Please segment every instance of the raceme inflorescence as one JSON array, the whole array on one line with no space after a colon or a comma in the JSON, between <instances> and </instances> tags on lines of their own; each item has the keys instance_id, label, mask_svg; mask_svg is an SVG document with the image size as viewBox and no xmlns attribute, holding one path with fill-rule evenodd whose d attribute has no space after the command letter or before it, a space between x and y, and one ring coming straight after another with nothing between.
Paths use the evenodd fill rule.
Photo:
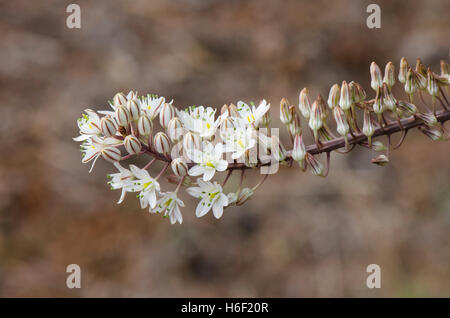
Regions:
<instances>
[{"instance_id":1,"label":"raceme inflorescence","mask_svg":"<svg viewBox=\"0 0 450 318\"><path fill-rule=\"evenodd\" d=\"M442 124L450 118L450 105L448 95L450 77L449 64L442 60L440 74L435 73L418 59L414 69L410 67L406 59L402 57L397 76L393 62L386 63L384 75L375 61L370 65L371 85L374 97L369 99L361 85L352 81L333 85L326 100L319 95L311 104L308 88L302 89L299 95L298 109L283 98L280 103L280 121L287 128L293 148L288 151L280 141L277 128L268 129L270 122L270 104L263 100L257 104L241 102L222 106L220 115L216 115L216 109L202 106L191 106L183 110L175 108L172 102L156 95L138 96L133 90L127 94L117 93L109 103L111 110L99 111L88 109L78 121L80 135L73 140L82 142L83 163L92 162L90 172L99 157L113 163L117 171L109 175L111 189L121 189L120 204L128 192L136 193L142 207L169 218L172 224L183 220L180 209L184 204L179 195L180 189L185 187L187 193L199 200L195 216L200 217L211 211L216 218L221 218L224 208L234 205L243 205L267 178L278 170L278 163L292 168L295 160L304 172L309 167L313 174L324 177L328 174L331 152L347 153L358 145L382 153L372 160L373 164L384 165L389 162L389 153L401 145L410 129L416 128L435 141L446 140L449 136ZM249 169L258 169L263 176L255 186L244 186L244 174ZM148 156L148 162L142 168L130 163L126 168L122 162L139 155ZM239 180L238 187L224 194L224 188L235 170ZM392 89L397 80L403 85L406 96L402 99L394 96ZM163 191L159 181L164 174L173 185L173 191ZM163 166L157 175L151 176L148 169L157 162ZM391 145L391 135L398 132L402 135L395 145ZM312 144L305 146L305 131L310 133ZM212 181L220 172L225 174L222 182ZM323 153L327 156L323 163L316 156ZM375 139L382 136L386 137L385 143ZM417 106L420 101L422 110Z\"/></svg>"}]
</instances>

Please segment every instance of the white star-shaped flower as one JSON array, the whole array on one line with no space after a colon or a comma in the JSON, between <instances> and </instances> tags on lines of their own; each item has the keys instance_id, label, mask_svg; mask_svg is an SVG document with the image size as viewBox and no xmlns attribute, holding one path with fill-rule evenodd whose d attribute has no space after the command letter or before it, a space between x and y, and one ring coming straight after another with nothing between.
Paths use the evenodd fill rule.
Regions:
<instances>
[{"instance_id":1,"label":"white star-shaped flower","mask_svg":"<svg viewBox=\"0 0 450 318\"><path fill-rule=\"evenodd\" d=\"M270 104L269 104L264 100L263 99L257 107L254 105L251 107L242 101L237 102L237 110L240 116L244 119L247 124L251 124L256 127L258 127L260 121L264 115L270 108Z\"/></svg>"},{"instance_id":2,"label":"white star-shaped flower","mask_svg":"<svg viewBox=\"0 0 450 318\"><path fill-rule=\"evenodd\" d=\"M160 190L160 186L156 179L151 177L147 170L141 169L134 165L130 165L130 169L133 174L137 179L133 180L133 184L132 191L135 192L140 192L138 196L140 199L140 203L142 208L146 208L149 204L152 209L155 208L157 201L157 194Z\"/></svg>"},{"instance_id":3,"label":"white star-shaped flower","mask_svg":"<svg viewBox=\"0 0 450 318\"><path fill-rule=\"evenodd\" d=\"M223 171L227 169L228 163L227 161L222 159L223 149L223 144L219 143L214 146L211 142L205 142L203 145L203 151L193 149L192 154L193 155L189 154L191 158L190 159L198 164L194 166L187 173L192 176L196 176L203 175L203 181L209 181L213 177L216 171Z\"/></svg>"},{"instance_id":4,"label":"white star-shaped flower","mask_svg":"<svg viewBox=\"0 0 450 318\"><path fill-rule=\"evenodd\" d=\"M222 216L223 212L223 208L227 206L229 201L228 197L224 194L221 186L216 182L212 183L210 182L206 182L201 179L197 179L197 183L200 187L191 187L186 190L192 197L200 198L200 201L196 209L196 216L201 217L208 213L212 208L214 216L218 219Z\"/></svg>"},{"instance_id":5,"label":"white star-shaped flower","mask_svg":"<svg viewBox=\"0 0 450 318\"><path fill-rule=\"evenodd\" d=\"M192 106L182 111L177 111L177 115L180 120L185 128L192 132L197 133L200 137L207 138L207 139L212 137L223 120L225 118L228 116L228 112L221 115L216 119L215 118L216 109L209 107L200 106L196 107Z\"/></svg>"},{"instance_id":6,"label":"white star-shaped flower","mask_svg":"<svg viewBox=\"0 0 450 318\"><path fill-rule=\"evenodd\" d=\"M114 165L119 171L118 173L109 174L108 176L112 179L107 183L112 187L110 188L114 190L118 189L122 189L121 195L119 201L116 203L120 204L123 200L125 196L126 192L132 192L134 185L133 183L134 177L133 173L130 170L123 167L117 162L115 162Z\"/></svg>"},{"instance_id":7,"label":"white star-shaped flower","mask_svg":"<svg viewBox=\"0 0 450 318\"><path fill-rule=\"evenodd\" d=\"M90 139L92 136L100 134L101 132L100 118L96 112L90 109L85 109L86 114L82 114L82 117L77 120L77 122L80 132L80 136L72 139L75 141L82 141Z\"/></svg>"},{"instance_id":8,"label":"white star-shaped flower","mask_svg":"<svg viewBox=\"0 0 450 318\"><path fill-rule=\"evenodd\" d=\"M82 163L86 163L93 160L89 173L92 171L97 160L100 155L103 155L104 159L112 162L120 160L121 156L120 154L120 150L113 146L121 143L121 141L111 137L101 138L96 135L93 135L88 139L84 141L81 145L81 150L83 154Z\"/></svg>"},{"instance_id":9,"label":"white star-shaped flower","mask_svg":"<svg viewBox=\"0 0 450 318\"><path fill-rule=\"evenodd\" d=\"M152 212L159 213L164 213L164 216L169 217L172 225L178 222L182 225L183 218L181 213L179 207L184 207L184 203L177 196L177 192L169 192L165 193L161 193L162 197L158 201L155 207Z\"/></svg>"},{"instance_id":10,"label":"white star-shaped flower","mask_svg":"<svg viewBox=\"0 0 450 318\"><path fill-rule=\"evenodd\" d=\"M225 140L224 138L225 144L225 152L233 152L231 156L233 160L242 156L248 150L254 147L256 143L255 135L255 131L253 127L246 127L248 128L241 127L237 127L224 134Z\"/></svg>"}]
</instances>

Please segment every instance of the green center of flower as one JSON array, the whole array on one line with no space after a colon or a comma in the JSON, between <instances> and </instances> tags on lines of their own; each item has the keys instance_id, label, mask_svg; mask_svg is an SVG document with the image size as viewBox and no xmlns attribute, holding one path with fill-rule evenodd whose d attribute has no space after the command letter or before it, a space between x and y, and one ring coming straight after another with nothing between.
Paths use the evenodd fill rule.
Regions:
<instances>
[{"instance_id":1,"label":"green center of flower","mask_svg":"<svg viewBox=\"0 0 450 318\"><path fill-rule=\"evenodd\" d=\"M213 168L215 168L214 164L210 161L209 160L206 164L206 166Z\"/></svg>"},{"instance_id":2,"label":"green center of flower","mask_svg":"<svg viewBox=\"0 0 450 318\"><path fill-rule=\"evenodd\" d=\"M219 195L219 191L214 193L209 193L209 198L211 201L215 198L213 197L216 197L218 193Z\"/></svg>"},{"instance_id":3,"label":"green center of flower","mask_svg":"<svg viewBox=\"0 0 450 318\"><path fill-rule=\"evenodd\" d=\"M147 182L143 184L143 188L146 189L151 183L152 185L152 181L148 181L150 182Z\"/></svg>"}]
</instances>

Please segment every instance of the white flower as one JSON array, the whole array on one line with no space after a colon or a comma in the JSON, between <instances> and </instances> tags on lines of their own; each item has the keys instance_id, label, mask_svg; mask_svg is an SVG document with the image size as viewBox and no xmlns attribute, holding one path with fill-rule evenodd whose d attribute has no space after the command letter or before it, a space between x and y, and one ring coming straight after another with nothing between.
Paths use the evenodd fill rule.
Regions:
<instances>
[{"instance_id":1,"label":"white flower","mask_svg":"<svg viewBox=\"0 0 450 318\"><path fill-rule=\"evenodd\" d=\"M265 100L262 100L257 108L253 105L252 104L252 108L244 102L240 101L237 103L237 110L240 116L245 120L247 124L252 124L256 127L258 127L260 121L266 112L269 110L270 106Z\"/></svg>"},{"instance_id":2,"label":"white flower","mask_svg":"<svg viewBox=\"0 0 450 318\"><path fill-rule=\"evenodd\" d=\"M169 217L172 225L178 222L182 225L183 218L179 208L179 206L184 207L184 203L177 196L177 192L169 192L165 193L161 193L162 197L158 201L155 208L152 212L160 213L164 212L164 216Z\"/></svg>"},{"instance_id":3,"label":"white flower","mask_svg":"<svg viewBox=\"0 0 450 318\"><path fill-rule=\"evenodd\" d=\"M80 136L72 139L75 141L82 141L90 139L93 135L97 135L101 133L101 126L100 119L97 113L90 109L85 109L86 114L82 114L82 117L77 120L77 123L80 130Z\"/></svg>"},{"instance_id":4,"label":"white flower","mask_svg":"<svg viewBox=\"0 0 450 318\"><path fill-rule=\"evenodd\" d=\"M82 163L86 163L92 160L94 160L89 171L90 173L94 167L95 163L101 154L106 160L114 162L120 160L120 151L116 148L111 146L116 145L121 143L120 141L110 137L103 138L103 139L95 135L92 136L92 137L86 140L81 146L81 150L83 154Z\"/></svg>"},{"instance_id":5,"label":"white flower","mask_svg":"<svg viewBox=\"0 0 450 318\"><path fill-rule=\"evenodd\" d=\"M157 202L156 195L160 190L160 186L156 179L152 178L149 174L147 170L141 169L134 165L130 165L130 169L137 179L133 180L133 184L132 191L135 192L140 192L138 196L140 199L140 203L142 208L146 208L149 204L152 209L155 207Z\"/></svg>"},{"instance_id":6,"label":"white flower","mask_svg":"<svg viewBox=\"0 0 450 318\"><path fill-rule=\"evenodd\" d=\"M216 182L212 183L210 182L206 182L201 179L197 179L197 183L200 187L192 187L185 190L192 196L201 199L196 209L196 217L202 217L212 209L214 215L217 219L221 217L223 213L223 208L227 206L229 201L228 197L224 194L221 186Z\"/></svg>"},{"instance_id":7,"label":"white flower","mask_svg":"<svg viewBox=\"0 0 450 318\"><path fill-rule=\"evenodd\" d=\"M165 103L165 97L158 97L154 95L147 95L147 97L143 97L140 101L141 111L142 111L149 116L152 121L159 113L162 107ZM172 101L168 104L172 104L173 101Z\"/></svg>"},{"instance_id":8,"label":"white flower","mask_svg":"<svg viewBox=\"0 0 450 318\"><path fill-rule=\"evenodd\" d=\"M189 175L194 176L198 176L203 174L203 181L209 181L213 177L216 171L223 171L227 169L228 163L227 161L222 159L223 150L223 146L220 142L214 146L212 143L206 142L203 145L203 152L196 149L193 150L193 154L190 159L198 164L192 167L189 171Z\"/></svg>"},{"instance_id":9,"label":"white flower","mask_svg":"<svg viewBox=\"0 0 450 318\"><path fill-rule=\"evenodd\" d=\"M180 120L185 128L192 132L199 134L199 136L204 138L208 138L212 137L223 120L228 116L227 112L221 115L216 119L215 118L216 109L209 107L200 106L196 107L192 106L182 111L177 111L177 115Z\"/></svg>"},{"instance_id":10,"label":"white flower","mask_svg":"<svg viewBox=\"0 0 450 318\"><path fill-rule=\"evenodd\" d=\"M246 127L248 128L240 127L236 127L238 128L229 129L229 131L224 133L224 140L226 144L225 147L225 152L233 152L232 156L231 154L232 159L236 159L240 157L249 149L253 148L256 143L255 135L255 131L253 127Z\"/></svg>"},{"instance_id":11,"label":"white flower","mask_svg":"<svg viewBox=\"0 0 450 318\"><path fill-rule=\"evenodd\" d=\"M108 177L112 178L110 179L112 180L107 183L112 187L110 188L114 190L118 189L122 189L122 192L119 201L116 203L120 204L123 200L125 196L126 192L131 192L133 188L133 182L134 176L129 169L127 169L123 167L117 162L115 162L114 165L119 171L118 173L109 174Z\"/></svg>"}]
</instances>

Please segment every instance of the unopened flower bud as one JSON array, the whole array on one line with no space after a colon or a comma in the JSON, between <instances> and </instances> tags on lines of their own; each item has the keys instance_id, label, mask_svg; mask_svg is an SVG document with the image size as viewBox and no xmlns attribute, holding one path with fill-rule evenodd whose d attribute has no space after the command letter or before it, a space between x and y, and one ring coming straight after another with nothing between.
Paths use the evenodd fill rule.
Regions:
<instances>
[{"instance_id":1,"label":"unopened flower bud","mask_svg":"<svg viewBox=\"0 0 450 318\"><path fill-rule=\"evenodd\" d=\"M164 154L169 154L171 149L170 146L170 141L168 136L163 132L158 132L154 137L153 143L156 151L159 153Z\"/></svg>"},{"instance_id":2,"label":"unopened flower bud","mask_svg":"<svg viewBox=\"0 0 450 318\"><path fill-rule=\"evenodd\" d=\"M153 128L153 124L150 118L147 114L143 113L142 113L139 118L137 126L138 132L139 134L143 136L147 136L151 134Z\"/></svg>"},{"instance_id":3,"label":"unopened flower bud","mask_svg":"<svg viewBox=\"0 0 450 318\"><path fill-rule=\"evenodd\" d=\"M121 160L121 153L119 149L115 147L105 147L107 148L103 148L101 152L103 158L106 160L110 162L116 162Z\"/></svg>"},{"instance_id":4,"label":"unopened flower bud","mask_svg":"<svg viewBox=\"0 0 450 318\"><path fill-rule=\"evenodd\" d=\"M321 95L319 95L316 100L317 103L320 109L320 113L322 121L325 122L328 117L329 114L328 107L327 107L325 102Z\"/></svg>"},{"instance_id":5,"label":"unopened flower bud","mask_svg":"<svg viewBox=\"0 0 450 318\"><path fill-rule=\"evenodd\" d=\"M365 91L359 83L353 81L349 83L349 87L351 92L351 95L354 103L358 103L364 101L366 98L366 93Z\"/></svg>"},{"instance_id":6,"label":"unopened flower bud","mask_svg":"<svg viewBox=\"0 0 450 318\"><path fill-rule=\"evenodd\" d=\"M418 58L416 60L416 64L415 71L425 77L427 76L427 70L425 66L421 60L422 59Z\"/></svg>"},{"instance_id":7,"label":"unopened flower bud","mask_svg":"<svg viewBox=\"0 0 450 318\"><path fill-rule=\"evenodd\" d=\"M393 63L392 62L388 62L385 67L385 70L383 82L390 88L395 85L395 68Z\"/></svg>"},{"instance_id":8,"label":"unopened flower bud","mask_svg":"<svg viewBox=\"0 0 450 318\"><path fill-rule=\"evenodd\" d=\"M307 153L306 158L306 160L311 167L312 170L311 170L314 175L319 176L324 176L324 168L322 164L312 155L309 153Z\"/></svg>"},{"instance_id":9,"label":"unopened flower bud","mask_svg":"<svg viewBox=\"0 0 450 318\"><path fill-rule=\"evenodd\" d=\"M117 126L113 118L106 116L107 117L103 117L100 122L101 130L102 134L107 137L113 136L116 134L117 130Z\"/></svg>"},{"instance_id":10,"label":"unopened flower bud","mask_svg":"<svg viewBox=\"0 0 450 318\"><path fill-rule=\"evenodd\" d=\"M126 106L127 102L127 97L121 92L120 92L116 94L113 99L114 106L119 107L117 106L123 105L121 106Z\"/></svg>"},{"instance_id":11,"label":"unopened flower bud","mask_svg":"<svg viewBox=\"0 0 450 318\"><path fill-rule=\"evenodd\" d=\"M169 122L167 129L167 133L169 137L173 143L176 143L183 139L183 127L181 122L179 118L177 117L173 117Z\"/></svg>"},{"instance_id":12,"label":"unopened flower bud","mask_svg":"<svg viewBox=\"0 0 450 318\"><path fill-rule=\"evenodd\" d=\"M291 105L291 110L294 110L293 120L288 126L291 135L295 135L301 133L301 123L299 115L295 112L295 108L292 106Z\"/></svg>"},{"instance_id":13,"label":"unopened flower bud","mask_svg":"<svg viewBox=\"0 0 450 318\"><path fill-rule=\"evenodd\" d=\"M175 117L175 111L174 107L170 104L169 103L165 103L162 107L160 113L159 112L160 119L160 123L162 127L166 129L168 126L170 120Z\"/></svg>"},{"instance_id":14,"label":"unopened flower bud","mask_svg":"<svg viewBox=\"0 0 450 318\"><path fill-rule=\"evenodd\" d=\"M140 104L139 100L136 99L132 99L127 102L127 108L130 114L132 120L138 120L141 112Z\"/></svg>"},{"instance_id":15,"label":"unopened flower bud","mask_svg":"<svg viewBox=\"0 0 450 318\"><path fill-rule=\"evenodd\" d=\"M406 83L409 66L407 61L406 58L402 57L400 61L400 65L398 77L399 81L400 82L404 84Z\"/></svg>"},{"instance_id":16,"label":"unopened flower bud","mask_svg":"<svg viewBox=\"0 0 450 318\"><path fill-rule=\"evenodd\" d=\"M286 98L282 98L281 102L280 103L280 121L284 124L286 125L292 122L293 118L291 113L289 110L289 106L288 102Z\"/></svg>"},{"instance_id":17,"label":"unopened flower bud","mask_svg":"<svg viewBox=\"0 0 450 318\"><path fill-rule=\"evenodd\" d=\"M239 194L239 197L236 202L236 205L239 206L243 204L250 199L254 192L252 189L246 187L241 190Z\"/></svg>"},{"instance_id":18,"label":"unopened flower bud","mask_svg":"<svg viewBox=\"0 0 450 318\"><path fill-rule=\"evenodd\" d=\"M332 109L337 106L339 105L340 97L340 88L338 84L334 84L331 88L329 94L328 100L327 102L330 109Z\"/></svg>"},{"instance_id":19,"label":"unopened flower bud","mask_svg":"<svg viewBox=\"0 0 450 318\"><path fill-rule=\"evenodd\" d=\"M375 91L382 87L382 76L381 71L378 65L374 62L372 62L370 66L371 84L372 89Z\"/></svg>"},{"instance_id":20,"label":"unopened flower bud","mask_svg":"<svg viewBox=\"0 0 450 318\"><path fill-rule=\"evenodd\" d=\"M428 137L434 141L442 141L447 140L447 138L443 136L442 131L437 129L426 127L421 127L423 126L419 127L419 130L423 133Z\"/></svg>"},{"instance_id":21,"label":"unopened flower bud","mask_svg":"<svg viewBox=\"0 0 450 318\"><path fill-rule=\"evenodd\" d=\"M393 95L390 91L387 84L385 83L383 83L383 106L387 109L393 111L395 111L396 105L396 100Z\"/></svg>"},{"instance_id":22,"label":"unopened flower bud","mask_svg":"<svg viewBox=\"0 0 450 318\"><path fill-rule=\"evenodd\" d=\"M439 91L438 92L439 88L437 81L434 76L431 70L432 69L428 69L427 76L427 89L428 93L432 96L437 96Z\"/></svg>"},{"instance_id":23,"label":"unopened flower bud","mask_svg":"<svg viewBox=\"0 0 450 318\"><path fill-rule=\"evenodd\" d=\"M299 95L299 109L302 115L305 119L309 119L311 110L309 98L308 93L309 95L308 90L307 88L303 88Z\"/></svg>"},{"instance_id":24,"label":"unopened flower bud","mask_svg":"<svg viewBox=\"0 0 450 318\"><path fill-rule=\"evenodd\" d=\"M406 77L405 87L404 88L406 93L410 95L414 94L417 90L417 84L415 80L413 71L412 69L408 69L408 71Z\"/></svg>"},{"instance_id":25,"label":"unopened flower bud","mask_svg":"<svg viewBox=\"0 0 450 318\"><path fill-rule=\"evenodd\" d=\"M126 136L124 140L124 144L125 148L129 154L136 154L140 152L142 147L141 143L135 136L129 135L127 136Z\"/></svg>"},{"instance_id":26,"label":"unopened flower bud","mask_svg":"<svg viewBox=\"0 0 450 318\"><path fill-rule=\"evenodd\" d=\"M364 112L363 129L362 128L363 133L367 138L368 136L369 146L371 143L371 137L373 136L375 129L371 119L370 112L370 111L366 109Z\"/></svg>"},{"instance_id":27,"label":"unopened flower bud","mask_svg":"<svg viewBox=\"0 0 450 318\"><path fill-rule=\"evenodd\" d=\"M378 91L374 102L373 107L374 112L378 115L380 115L383 113L384 109L384 105L382 101L382 91L381 93L382 88L381 87Z\"/></svg>"},{"instance_id":28,"label":"unopened flower bud","mask_svg":"<svg viewBox=\"0 0 450 318\"><path fill-rule=\"evenodd\" d=\"M346 81L343 81L341 87L339 105L342 110L346 111L350 109L352 105L353 101L352 100L352 95L349 86Z\"/></svg>"},{"instance_id":29,"label":"unopened flower bud","mask_svg":"<svg viewBox=\"0 0 450 318\"><path fill-rule=\"evenodd\" d=\"M340 107L335 107L333 111L333 114L337 125L336 128L337 132L342 136L347 136L347 135L349 132L349 126L345 117L344 113Z\"/></svg>"},{"instance_id":30,"label":"unopened flower bud","mask_svg":"<svg viewBox=\"0 0 450 318\"><path fill-rule=\"evenodd\" d=\"M320 106L317 100L313 103L311 110L309 121L309 127L314 131L318 131L323 125L321 110Z\"/></svg>"},{"instance_id":31,"label":"unopened flower bud","mask_svg":"<svg viewBox=\"0 0 450 318\"><path fill-rule=\"evenodd\" d=\"M295 161L300 162L304 160L306 155L306 148L304 143L303 138L301 134L296 134L294 138L292 154L292 157Z\"/></svg>"},{"instance_id":32,"label":"unopened flower bud","mask_svg":"<svg viewBox=\"0 0 450 318\"><path fill-rule=\"evenodd\" d=\"M189 149L199 149L200 143L200 139L198 135L191 132L188 132L184 135L183 140L183 145L184 149L188 150Z\"/></svg>"},{"instance_id":33,"label":"unopened flower bud","mask_svg":"<svg viewBox=\"0 0 450 318\"><path fill-rule=\"evenodd\" d=\"M181 158L177 158L171 161L171 167L175 175L179 177L183 177L187 175L188 173L188 166L186 162Z\"/></svg>"},{"instance_id":34,"label":"unopened flower bud","mask_svg":"<svg viewBox=\"0 0 450 318\"><path fill-rule=\"evenodd\" d=\"M130 114L128 110L125 106L121 105L117 107L115 111L116 120L119 125L124 127L128 126L129 122L130 122L131 118Z\"/></svg>"},{"instance_id":35,"label":"unopened flower bud","mask_svg":"<svg viewBox=\"0 0 450 318\"><path fill-rule=\"evenodd\" d=\"M398 101L397 104L399 110L407 116L411 116L417 113L417 108L415 105L408 102L402 101Z\"/></svg>"},{"instance_id":36,"label":"unopened flower bud","mask_svg":"<svg viewBox=\"0 0 450 318\"><path fill-rule=\"evenodd\" d=\"M380 155L374 159L373 159L370 161L374 164L378 164L376 165L382 166L386 165L389 161L388 157L385 155Z\"/></svg>"},{"instance_id":37,"label":"unopened flower bud","mask_svg":"<svg viewBox=\"0 0 450 318\"><path fill-rule=\"evenodd\" d=\"M416 116L422 120L426 125L430 127L433 126L439 127L440 125L436 117L432 112L428 113L422 113L418 112L417 114L416 112Z\"/></svg>"}]
</instances>

